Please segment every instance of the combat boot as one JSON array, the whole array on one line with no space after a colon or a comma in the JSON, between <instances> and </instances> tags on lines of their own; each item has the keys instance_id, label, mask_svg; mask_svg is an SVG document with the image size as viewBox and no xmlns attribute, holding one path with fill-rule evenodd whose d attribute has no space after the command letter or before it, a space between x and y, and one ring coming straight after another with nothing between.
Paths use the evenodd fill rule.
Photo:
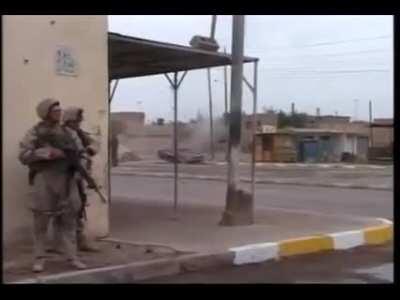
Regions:
<instances>
[{"instance_id":1,"label":"combat boot","mask_svg":"<svg viewBox=\"0 0 400 300\"><path fill-rule=\"evenodd\" d=\"M88 242L88 240L86 236L82 234L79 234L77 238L77 243L78 249L79 251L88 252L100 252L100 249Z\"/></svg>"},{"instance_id":2,"label":"combat boot","mask_svg":"<svg viewBox=\"0 0 400 300\"><path fill-rule=\"evenodd\" d=\"M86 264L85 264L82 262L77 258L73 259L70 259L69 261L71 265L72 266L77 269L80 270L86 269L87 268Z\"/></svg>"},{"instance_id":3,"label":"combat boot","mask_svg":"<svg viewBox=\"0 0 400 300\"><path fill-rule=\"evenodd\" d=\"M52 247L45 250L47 251L45 252L49 253L61 255L65 254L64 253L63 249L59 247Z\"/></svg>"},{"instance_id":4,"label":"combat boot","mask_svg":"<svg viewBox=\"0 0 400 300\"><path fill-rule=\"evenodd\" d=\"M44 266L45 260L42 258L39 258L35 259L32 269L32 271L36 273L43 272L44 270Z\"/></svg>"}]
</instances>

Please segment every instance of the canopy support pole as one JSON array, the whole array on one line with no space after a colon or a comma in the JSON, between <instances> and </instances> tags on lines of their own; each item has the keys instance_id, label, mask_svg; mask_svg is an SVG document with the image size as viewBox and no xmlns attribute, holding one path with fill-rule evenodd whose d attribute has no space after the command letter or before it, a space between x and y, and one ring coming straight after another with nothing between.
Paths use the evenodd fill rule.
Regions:
<instances>
[{"instance_id":1,"label":"canopy support pole","mask_svg":"<svg viewBox=\"0 0 400 300\"><path fill-rule=\"evenodd\" d=\"M174 76L172 80L168 75L169 74L164 74L171 86L174 92L174 132L173 136L174 158L174 206L173 204L174 212L174 217L177 218L178 198L178 129L177 125L178 113L178 105L177 107L178 99L178 90L183 80L187 73L186 70L179 81L178 78L178 72L174 72Z\"/></svg>"}]
</instances>

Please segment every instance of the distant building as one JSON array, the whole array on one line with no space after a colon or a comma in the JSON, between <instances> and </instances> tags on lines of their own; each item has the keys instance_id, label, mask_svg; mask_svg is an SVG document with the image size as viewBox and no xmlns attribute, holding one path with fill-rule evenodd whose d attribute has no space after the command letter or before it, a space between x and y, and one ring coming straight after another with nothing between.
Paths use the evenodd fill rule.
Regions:
<instances>
[{"instance_id":1,"label":"distant building","mask_svg":"<svg viewBox=\"0 0 400 300\"><path fill-rule=\"evenodd\" d=\"M114 125L115 124L121 124L121 127L122 133L129 135L133 134L137 134L138 132L142 132L145 124L145 113L143 112L112 112L111 115L111 119Z\"/></svg>"},{"instance_id":2,"label":"distant building","mask_svg":"<svg viewBox=\"0 0 400 300\"><path fill-rule=\"evenodd\" d=\"M256 135L256 160L261 161L270 161L291 162L295 161L306 162L329 162L352 161L366 161L368 158L368 135L340 130L312 128L289 128L289 129L277 131L276 133L260 133Z\"/></svg>"},{"instance_id":3,"label":"distant building","mask_svg":"<svg viewBox=\"0 0 400 300\"><path fill-rule=\"evenodd\" d=\"M260 133L256 134L255 147L255 160L259 162L293 162L297 161L297 153L295 141L294 137L292 133L284 132L276 132L274 133Z\"/></svg>"},{"instance_id":4,"label":"distant building","mask_svg":"<svg viewBox=\"0 0 400 300\"><path fill-rule=\"evenodd\" d=\"M393 119L375 119L371 125L370 132L371 130L371 135L370 159L378 159L382 158L389 159L393 159L393 144L394 138L393 123Z\"/></svg>"},{"instance_id":5,"label":"distant building","mask_svg":"<svg viewBox=\"0 0 400 300\"><path fill-rule=\"evenodd\" d=\"M339 126L339 127L350 123L350 117L346 116L335 116L331 115L319 116L314 116L309 115L307 118L305 126L307 128L319 128L334 127Z\"/></svg>"},{"instance_id":6,"label":"distant building","mask_svg":"<svg viewBox=\"0 0 400 300\"><path fill-rule=\"evenodd\" d=\"M352 119L348 116L337 116L328 115L324 116L309 116L305 127L308 128L329 129L333 130L337 130L350 133L356 133L362 135L368 135L368 137L370 133L369 126L369 122L363 121L349 121Z\"/></svg>"},{"instance_id":7,"label":"distant building","mask_svg":"<svg viewBox=\"0 0 400 300\"><path fill-rule=\"evenodd\" d=\"M274 112L270 111L265 113L258 113L255 115L256 119L256 133L269 132L275 132L277 127L278 121L278 115ZM241 140L242 146L242 150L248 152L251 148L252 139L251 138L252 134L253 118L253 114L247 115L242 115L242 135Z\"/></svg>"},{"instance_id":8,"label":"distant building","mask_svg":"<svg viewBox=\"0 0 400 300\"><path fill-rule=\"evenodd\" d=\"M374 121L371 125L372 129L372 147L385 147L392 146L393 144L393 139L394 135L393 128L393 119L374 119Z\"/></svg>"},{"instance_id":9,"label":"distant building","mask_svg":"<svg viewBox=\"0 0 400 300\"><path fill-rule=\"evenodd\" d=\"M278 121L278 117L276 113L272 112L267 112L265 113L259 113L255 114L256 120L256 125L257 131L262 132L262 128L264 125L275 126L276 128ZM250 115L243 115L242 118L242 127L243 127L247 130L251 130L252 126L253 118L253 114L248 114Z\"/></svg>"}]
</instances>

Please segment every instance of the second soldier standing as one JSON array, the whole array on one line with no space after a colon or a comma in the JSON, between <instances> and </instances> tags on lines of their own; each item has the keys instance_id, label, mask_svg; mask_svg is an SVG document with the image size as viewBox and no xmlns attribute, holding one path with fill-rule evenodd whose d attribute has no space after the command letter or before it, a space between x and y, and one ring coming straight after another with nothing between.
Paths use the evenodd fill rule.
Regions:
<instances>
[{"instance_id":1,"label":"second soldier standing","mask_svg":"<svg viewBox=\"0 0 400 300\"><path fill-rule=\"evenodd\" d=\"M82 164L90 174L92 163L91 157L95 155L97 152L94 141L89 135L81 129L81 124L84 119L83 117L84 109L77 107L69 107L64 110L63 119L63 126L75 132L78 137L79 148L84 150L81 155L82 159ZM86 216L86 197L87 199L85 184L83 180L78 176L75 183L77 187L81 201L81 207L76 219L76 230L77 246L80 251L95 252L99 252L99 249L89 242L86 232L87 217ZM54 224L55 232L56 232L55 237L61 236L57 233L57 224ZM58 241L56 241L56 248L57 247Z\"/></svg>"}]
</instances>

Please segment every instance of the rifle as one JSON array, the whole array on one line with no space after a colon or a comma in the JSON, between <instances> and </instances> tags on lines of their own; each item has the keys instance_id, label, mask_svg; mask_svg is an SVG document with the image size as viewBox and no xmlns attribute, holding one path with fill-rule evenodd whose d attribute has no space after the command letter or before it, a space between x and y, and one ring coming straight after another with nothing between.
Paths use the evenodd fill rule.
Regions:
<instances>
[{"instance_id":1,"label":"rifle","mask_svg":"<svg viewBox=\"0 0 400 300\"><path fill-rule=\"evenodd\" d=\"M65 135L61 137L57 135L53 134L45 134L39 135L38 139L41 144L49 144L53 147L62 150L65 154L67 162L69 163L72 170L78 172L87 183L89 189L93 189L99 196L101 200L105 203L107 202L106 197L103 195L95 181L81 164L81 152L77 148L75 143L69 135L69 134L64 128ZM37 169L31 168L29 175L29 179L33 181L34 174L31 173L37 173ZM49 163L48 161L44 163Z\"/></svg>"},{"instance_id":2,"label":"rifle","mask_svg":"<svg viewBox=\"0 0 400 300\"><path fill-rule=\"evenodd\" d=\"M82 219L87 220L86 208L87 202L87 196L85 192L84 193L84 188L81 180L79 180L76 182L77 186L79 195L81 199L81 208L79 214L79 218Z\"/></svg>"}]
</instances>

